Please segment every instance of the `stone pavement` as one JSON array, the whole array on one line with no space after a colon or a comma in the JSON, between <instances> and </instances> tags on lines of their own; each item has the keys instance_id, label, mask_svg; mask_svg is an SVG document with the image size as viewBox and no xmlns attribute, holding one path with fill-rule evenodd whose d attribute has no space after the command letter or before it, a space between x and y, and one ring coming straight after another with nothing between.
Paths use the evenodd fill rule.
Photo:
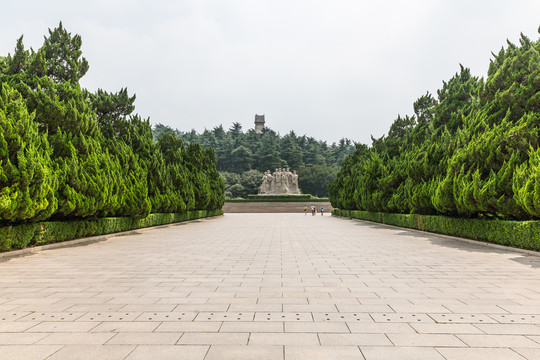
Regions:
<instances>
[{"instance_id":1,"label":"stone pavement","mask_svg":"<svg viewBox=\"0 0 540 360\"><path fill-rule=\"evenodd\" d=\"M310 359L415 359L490 359L540 359L540 257L489 248L430 235L353 220L298 214L228 214L222 217L145 230L96 243L44 251L24 257L3 259L0 265L0 359L101 359L192 359L196 360L229 359Z\"/></svg>"}]
</instances>

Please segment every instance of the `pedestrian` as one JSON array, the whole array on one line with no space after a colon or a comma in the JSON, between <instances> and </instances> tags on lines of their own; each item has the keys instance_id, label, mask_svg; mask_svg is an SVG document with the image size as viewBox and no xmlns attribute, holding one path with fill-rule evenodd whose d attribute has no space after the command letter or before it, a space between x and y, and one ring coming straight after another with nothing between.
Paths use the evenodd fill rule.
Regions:
<instances>
[{"instance_id":1,"label":"pedestrian","mask_svg":"<svg viewBox=\"0 0 540 360\"><path fill-rule=\"evenodd\" d=\"M316 215L315 214L316 210L314 205L311 205L311 208L312 216Z\"/></svg>"},{"instance_id":2,"label":"pedestrian","mask_svg":"<svg viewBox=\"0 0 540 360\"><path fill-rule=\"evenodd\" d=\"M304 214L307 215L307 205L305 205L304 208Z\"/></svg>"},{"instance_id":3,"label":"pedestrian","mask_svg":"<svg viewBox=\"0 0 540 360\"><path fill-rule=\"evenodd\" d=\"M324 208L325 207L321 206L321 216L323 216Z\"/></svg>"}]
</instances>

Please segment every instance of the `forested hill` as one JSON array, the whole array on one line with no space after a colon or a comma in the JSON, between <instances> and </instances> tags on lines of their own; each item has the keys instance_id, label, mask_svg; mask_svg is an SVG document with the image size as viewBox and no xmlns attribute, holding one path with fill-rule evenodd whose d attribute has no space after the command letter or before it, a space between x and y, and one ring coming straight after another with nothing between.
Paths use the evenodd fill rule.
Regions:
<instances>
[{"instance_id":1,"label":"forested hill","mask_svg":"<svg viewBox=\"0 0 540 360\"><path fill-rule=\"evenodd\" d=\"M385 137L374 140L371 147L361 146L344 161L336 181L330 185L330 197L334 207L382 212L436 214L464 217L480 217L514 219L540 219L540 41L535 42L522 35L519 46L508 41L508 47L500 51L491 61L486 79L475 77L464 67L438 90L436 98L429 93L414 102L414 116L397 117Z\"/></svg>"},{"instance_id":2,"label":"forested hill","mask_svg":"<svg viewBox=\"0 0 540 360\"><path fill-rule=\"evenodd\" d=\"M205 148L213 148L217 156L217 167L225 179L226 183L226 195L230 197L243 197L251 193L256 193L264 171L279 168L289 168L298 172L300 189L304 192L323 197L328 195L327 185L334 180L341 164L346 157L354 151L355 145L348 139L343 138L337 143L329 145L325 142L304 135L298 136L292 131L282 137L270 128L264 128L262 134L258 134L252 129L244 132L240 123L234 123L227 131L221 125L211 130L206 130L200 134L193 130L189 132L182 132L161 124L154 125L153 132L156 140L166 133L170 133L181 139L186 143L199 143Z\"/></svg>"}]
</instances>

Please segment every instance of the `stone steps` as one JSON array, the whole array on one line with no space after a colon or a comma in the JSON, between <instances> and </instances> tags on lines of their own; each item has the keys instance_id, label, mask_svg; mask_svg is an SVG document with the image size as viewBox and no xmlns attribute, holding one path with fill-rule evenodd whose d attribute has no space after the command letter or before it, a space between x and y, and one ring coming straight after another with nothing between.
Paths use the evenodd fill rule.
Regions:
<instances>
[{"instance_id":1,"label":"stone steps","mask_svg":"<svg viewBox=\"0 0 540 360\"><path fill-rule=\"evenodd\" d=\"M223 209L225 213L303 213L305 204L308 206L308 213L310 213L310 206L314 204L319 215L321 206L324 206L324 212L329 214L332 209L330 202L312 202L314 203L306 202L245 202L237 203L229 202L225 202Z\"/></svg>"}]
</instances>

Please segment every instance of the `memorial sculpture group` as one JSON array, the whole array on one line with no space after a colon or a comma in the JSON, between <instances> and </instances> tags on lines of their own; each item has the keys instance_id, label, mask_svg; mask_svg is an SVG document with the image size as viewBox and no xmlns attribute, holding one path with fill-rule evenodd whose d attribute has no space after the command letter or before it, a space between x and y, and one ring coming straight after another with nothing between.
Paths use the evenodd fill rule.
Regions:
<instances>
[{"instance_id":1,"label":"memorial sculpture group","mask_svg":"<svg viewBox=\"0 0 540 360\"><path fill-rule=\"evenodd\" d=\"M295 171L291 173L288 168L286 169L276 169L273 174L268 169L263 176L262 184L259 188L259 194L268 194L272 195L287 194L300 194L300 191L298 187L298 176Z\"/></svg>"}]
</instances>

